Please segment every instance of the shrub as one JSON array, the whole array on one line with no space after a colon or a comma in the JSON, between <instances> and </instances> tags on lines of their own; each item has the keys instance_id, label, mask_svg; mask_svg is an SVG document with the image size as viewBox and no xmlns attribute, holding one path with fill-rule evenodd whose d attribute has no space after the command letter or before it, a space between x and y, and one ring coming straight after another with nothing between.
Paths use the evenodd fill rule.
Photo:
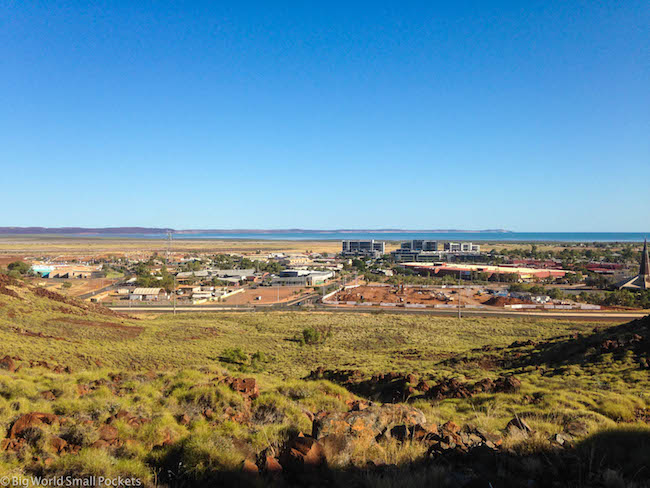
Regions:
<instances>
[{"instance_id":1,"label":"shrub","mask_svg":"<svg viewBox=\"0 0 650 488\"><path fill-rule=\"evenodd\" d=\"M221 357L221 361L234 364L243 364L248 362L248 355L240 348L228 348L223 351Z\"/></svg>"},{"instance_id":2,"label":"shrub","mask_svg":"<svg viewBox=\"0 0 650 488\"><path fill-rule=\"evenodd\" d=\"M314 345L323 343L326 339L331 337L332 333L330 328L320 327L316 328L312 327L307 327L302 332L302 337L298 340L302 344Z\"/></svg>"}]
</instances>

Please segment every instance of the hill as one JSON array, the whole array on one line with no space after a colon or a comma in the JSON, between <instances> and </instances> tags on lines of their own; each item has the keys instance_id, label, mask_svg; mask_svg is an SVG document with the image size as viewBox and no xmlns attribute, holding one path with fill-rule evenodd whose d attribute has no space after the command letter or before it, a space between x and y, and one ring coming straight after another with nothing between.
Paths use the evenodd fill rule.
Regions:
<instances>
[{"instance_id":1,"label":"hill","mask_svg":"<svg viewBox=\"0 0 650 488\"><path fill-rule=\"evenodd\" d=\"M138 319L79 301L0 275L0 476L94 476L136 478L145 486L350 486L554 486L646 486L650 479L650 433L647 425L650 384L647 366L648 318L595 331L593 324L507 319L454 320L429 317L405 317L388 314L254 313L147 317ZM312 345L300 341L304 329L320 329L324 340Z\"/></svg>"}]
</instances>

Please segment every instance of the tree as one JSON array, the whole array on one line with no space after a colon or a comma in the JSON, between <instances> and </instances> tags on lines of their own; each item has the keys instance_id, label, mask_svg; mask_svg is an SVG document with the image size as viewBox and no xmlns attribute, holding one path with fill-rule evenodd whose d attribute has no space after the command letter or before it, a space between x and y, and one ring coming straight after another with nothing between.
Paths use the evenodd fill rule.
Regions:
<instances>
[{"instance_id":1,"label":"tree","mask_svg":"<svg viewBox=\"0 0 650 488\"><path fill-rule=\"evenodd\" d=\"M27 263L22 261L17 261L13 262L8 265L8 269L9 271L13 271L18 273L21 275L25 275L29 274L31 270L31 266Z\"/></svg>"}]
</instances>

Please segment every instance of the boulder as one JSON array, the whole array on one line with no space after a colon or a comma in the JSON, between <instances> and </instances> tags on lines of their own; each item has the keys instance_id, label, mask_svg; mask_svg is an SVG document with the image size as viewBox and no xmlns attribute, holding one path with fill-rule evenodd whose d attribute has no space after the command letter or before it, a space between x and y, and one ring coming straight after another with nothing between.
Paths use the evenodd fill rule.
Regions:
<instances>
[{"instance_id":1,"label":"boulder","mask_svg":"<svg viewBox=\"0 0 650 488\"><path fill-rule=\"evenodd\" d=\"M374 439L398 425L412 426L426 423L426 418L421 411L411 406L400 404L372 405L361 411L351 411L344 413L332 413L319 415L314 420L312 434L316 440L331 435L345 435L359 438Z\"/></svg>"},{"instance_id":2,"label":"boulder","mask_svg":"<svg viewBox=\"0 0 650 488\"><path fill-rule=\"evenodd\" d=\"M0 359L0 369L5 369L11 372L15 372L17 368L17 367L14 361L10 356L6 355L4 358Z\"/></svg>"},{"instance_id":3,"label":"boulder","mask_svg":"<svg viewBox=\"0 0 650 488\"><path fill-rule=\"evenodd\" d=\"M11 451L15 452L20 450L28 444L25 439L21 438L15 439L2 439L0 442L0 451Z\"/></svg>"},{"instance_id":4,"label":"boulder","mask_svg":"<svg viewBox=\"0 0 650 488\"><path fill-rule=\"evenodd\" d=\"M262 470L267 473L275 476L281 474L283 470L283 468L276 458L269 455L266 455L263 460Z\"/></svg>"},{"instance_id":5,"label":"boulder","mask_svg":"<svg viewBox=\"0 0 650 488\"><path fill-rule=\"evenodd\" d=\"M244 396L253 399L257 398L259 395L259 388L254 378L243 378L227 377L220 381L229 386L231 389L240 393Z\"/></svg>"},{"instance_id":6,"label":"boulder","mask_svg":"<svg viewBox=\"0 0 650 488\"><path fill-rule=\"evenodd\" d=\"M111 425L105 424L99 428L98 432L100 439L109 442L115 440L118 436L118 432L117 428Z\"/></svg>"},{"instance_id":7,"label":"boulder","mask_svg":"<svg viewBox=\"0 0 650 488\"><path fill-rule=\"evenodd\" d=\"M291 441L288 445L280 460L281 464L288 469L301 470L308 468L315 468L324 465L325 461L325 456L323 448L319 442L315 438L308 436L298 436Z\"/></svg>"},{"instance_id":8,"label":"boulder","mask_svg":"<svg viewBox=\"0 0 650 488\"><path fill-rule=\"evenodd\" d=\"M241 469L243 473L245 473L249 475L255 476L259 474L259 470L257 466L254 462L249 459L245 459L242 464L242 465Z\"/></svg>"},{"instance_id":9,"label":"boulder","mask_svg":"<svg viewBox=\"0 0 650 488\"><path fill-rule=\"evenodd\" d=\"M429 389L426 394L427 397L439 400L450 398L468 398L472 396L472 394L467 385L454 378L441 381Z\"/></svg>"},{"instance_id":10,"label":"boulder","mask_svg":"<svg viewBox=\"0 0 650 488\"><path fill-rule=\"evenodd\" d=\"M549 439L550 442L555 445L569 447L571 442L572 438L569 434L555 433L557 434L552 435Z\"/></svg>"},{"instance_id":11,"label":"boulder","mask_svg":"<svg viewBox=\"0 0 650 488\"><path fill-rule=\"evenodd\" d=\"M484 378L474 384L472 390L473 394L482 393L489 393L493 392L495 388L495 384L492 380L488 378Z\"/></svg>"},{"instance_id":12,"label":"boulder","mask_svg":"<svg viewBox=\"0 0 650 488\"><path fill-rule=\"evenodd\" d=\"M51 391L47 390L49 391L44 391L40 393L41 398L46 399L44 400L52 401L56 400L56 398L55 394Z\"/></svg>"},{"instance_id":13,"label":"boulder","mask_svg":"<svg viewBox=\"0 0 650 488\"><path fill-rule=\"evenodd\" d=\"M525 422L525 420L519 417L514 417L506 426L506 431L511 434L521 432L529 434L533 432L532 428Z\"/></svg>"},{"instance_id":14,"label":"boulder","mask_svg":"<svg viewBox=\"0 0 650 488\"><path fill-rule=\"evenodd\" d=\"M106 440L100 439L96 441L91 445L92 448L101 449L106 449L111 446L109 444Z\"/></svg>"},{"instance_id":15,"label":"boulder","mask_svg":"<svg viewBox=\"0 0 650 488\"><path fill-rule=\"evenodd\" d=\"M505 376L497 379L494 384L494 391L500 393L515 393L520 389L521 385L521 381L513 376Z\"/></svg>"},{"instance_id":16,"label":"boulder","mask_svg":"<svg viewBox=\"0 0 650 488\"><path fill-rule=\"evenodd\" d=\"M45 424L50 425L60 421L58 415L36 412L32 413L24 414L16 420L10 430L9 438L14 439L18 437L22 437L22 434L29 429L38 427Z\"/></svg>"},{"instance_id":17,"label":"boulder","mask_svg":"<svg viewBox=\"0 0 650 488\"><path fill-rule=\"evenodd\" d=\"M443 435L456 434L462 429L457 424L452 421L448 421L440 427L440 431Z\"/></svg>"},{"instance_id":18,"label":"boulder","mask_svg":"<svg viewBox=\"0 0 650 488\"><path fill-rule=\"evenodd\" d=\"M589 427L585 422L578 419L572 419L567 421L564 425L564 432L572 436L580 437L586 435L589 431Z\"/></svg>"},{"instance_id":19,"label":"boulder","mask_svg":"<svg viewBox=\"0 0 650 488\"><path fill-rule=\"evenodd\" d=\"M68 443L63 439L57 436L53 436L50 440L50 445L54 451L60 454L64 451Z\"/></svg>"}]
</instances>

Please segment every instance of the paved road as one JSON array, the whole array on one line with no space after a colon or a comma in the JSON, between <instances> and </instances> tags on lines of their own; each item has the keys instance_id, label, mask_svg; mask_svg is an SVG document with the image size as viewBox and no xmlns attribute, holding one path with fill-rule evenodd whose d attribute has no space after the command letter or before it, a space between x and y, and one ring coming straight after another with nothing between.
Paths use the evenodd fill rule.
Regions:
<instances>
[{"instance_id":1,"label":"paved road","mask_svg":"<svg viewBox=\"0 0 650 488\"><path fill-rule=\"evenodd\" d=\"M120 280L120 281L107 285L99 289L94 290L90 292L74 297L78 299L88 299L98 294L102 293L106 291L113 290L123 286L126 280Z\"/></svg>"}]
</instances>

